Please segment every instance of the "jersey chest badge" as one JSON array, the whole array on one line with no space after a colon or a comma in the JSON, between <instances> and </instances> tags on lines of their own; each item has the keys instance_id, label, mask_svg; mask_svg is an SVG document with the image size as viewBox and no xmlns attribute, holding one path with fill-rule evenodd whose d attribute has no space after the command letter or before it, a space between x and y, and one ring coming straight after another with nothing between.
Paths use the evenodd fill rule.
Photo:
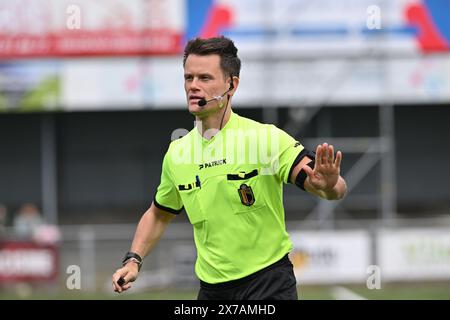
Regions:
<instances>
[{"instance_id":1,"label":"jersey chest badge","mask_svg":"<svg viewBox=\"0 0 450 320\"><path fill-rule=\"evenodd\" d=\"M241 184L240 189L239 187L238 191L242 204L249 206L253 205L255 201L255 198L251 187L245 184Z\"/></svg>"}]
</instances>

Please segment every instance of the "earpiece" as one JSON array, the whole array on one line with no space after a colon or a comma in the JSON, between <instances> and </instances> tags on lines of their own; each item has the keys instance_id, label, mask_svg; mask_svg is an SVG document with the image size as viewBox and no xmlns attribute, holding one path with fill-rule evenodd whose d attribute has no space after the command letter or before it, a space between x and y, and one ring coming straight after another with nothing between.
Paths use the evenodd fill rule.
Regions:
<instances>
[{"instance_id":1,"label":"earpiece","mask_svg":"<svg viewBox=\"0 0 450 320\"><path fill-rule=\"evenodd\" d=\"M234 89L233 77L231 77L231 80L229 90L230 91Z\"/></svg>"},{"instance_id":2,"label":"earpiece","mask_svg":"<svg viewBox=\"0 0 450 320\"><path fill-rule=\"evenodd\" d=\"M233 78L231 75L230 78L231 79L229 89L223 94L225 94L230 91L234 89ZM219 108L223 108L224 105L222 101L219 105ZM230 96L228 93L228 98L229 100ZM228 104L228 99L227 101L227 106ZM223 116L222 119L223 121ZM224 113L225 115L225 112Z\"/></svg>"}]
</instances>

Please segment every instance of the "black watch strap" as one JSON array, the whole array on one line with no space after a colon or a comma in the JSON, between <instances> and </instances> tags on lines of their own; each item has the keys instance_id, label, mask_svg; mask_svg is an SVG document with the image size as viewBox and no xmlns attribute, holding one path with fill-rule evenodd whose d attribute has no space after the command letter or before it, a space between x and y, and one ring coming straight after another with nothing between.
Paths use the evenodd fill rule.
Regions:
<instances>
[{"instance_id":1,"label":"black watch strap","mask_svg":"<svg viewBox=\"0 0 450 320\"><path fill-rule=\"evenodd\" d=\"M123 260L122 261L122 265L124 265L131 261L135 262L139 265L138 266L139 271L142 265L143 261L142 257L138 254L130 251L131 252L127 252Z\"/></svg>"}]
</instances>

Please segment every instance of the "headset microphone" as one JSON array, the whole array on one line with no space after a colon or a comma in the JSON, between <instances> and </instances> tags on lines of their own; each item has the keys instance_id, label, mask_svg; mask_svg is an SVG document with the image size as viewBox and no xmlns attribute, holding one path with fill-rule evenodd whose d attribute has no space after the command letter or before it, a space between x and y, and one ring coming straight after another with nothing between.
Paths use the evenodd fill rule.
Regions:
<instances>
[{"instance_id":1,"label":"headset microphone","mask_svg":"<svg viewBox=\"0 0 450 320\"><path fill-rule=\"evenodd\" d=\"M230 88L220 96L216 96L211 99L207 100L203 98L198 101L198 105L201 107L205 106L207 103L214 100L218 100L219 101L223 99L224 95L228 93L230 91L234 89L234 85L233 82L230 82Z\"/></svg>"},{"instance_id":2,"label":"headset microphone","mask_svg":"<svg viewBox=\"0 0 450 320\"><path fill-rule=\"evenodd\" d=\"M223 96L217 96L211 99L207 100L203 98L198 101L198 105L201 107L205 106L208 102L215 100L222 100Z\"/></svg>"}]
</instances>

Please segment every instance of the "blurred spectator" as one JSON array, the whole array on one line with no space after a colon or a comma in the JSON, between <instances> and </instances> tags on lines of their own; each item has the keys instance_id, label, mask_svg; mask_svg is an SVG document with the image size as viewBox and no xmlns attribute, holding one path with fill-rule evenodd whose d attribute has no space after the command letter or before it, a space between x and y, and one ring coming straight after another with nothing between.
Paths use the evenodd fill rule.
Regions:
<instances>
[{"instance_id":1,"label":"blurred spectator","mask_svg":"<svg viewBox=\"0 0 450 320\"><path fill-rule=\"evenodd\" d=\"M21 206L16 215L14 219L13 225L16 236L23 239L32 239L39 226L41 226L44 222L41 214L39 210L35 204L28 203Z\"/></svg>"},{"instance_id":2,"label":"blurred spectator","mask_svg":"<svg viewBox=\"0 0 450 320\"><path fill-rule=\"evenodd\" d=\"M36 242L44 243L49 244L53 244L59 241L61 237L60 232L58 227L54 225L47 224L37 206L33 204L27 203L22 206L19 210L14 220L14 229L16 234L19 238L24 239L32 240Z\"/></svg>"},{"instance_id":3,"label":"blurred spectator","mask_svg":"<svg viewBox=\"0 0 450 320\"><path fill-rule=\"evenodd\" d=\"M58 226L54 225L47 224L43 224L36 228L36 229L33 235L33 240L40 243L47 244L54 244L58 242L60 240L61 236Z\"/></svg>"}]
</instances>

